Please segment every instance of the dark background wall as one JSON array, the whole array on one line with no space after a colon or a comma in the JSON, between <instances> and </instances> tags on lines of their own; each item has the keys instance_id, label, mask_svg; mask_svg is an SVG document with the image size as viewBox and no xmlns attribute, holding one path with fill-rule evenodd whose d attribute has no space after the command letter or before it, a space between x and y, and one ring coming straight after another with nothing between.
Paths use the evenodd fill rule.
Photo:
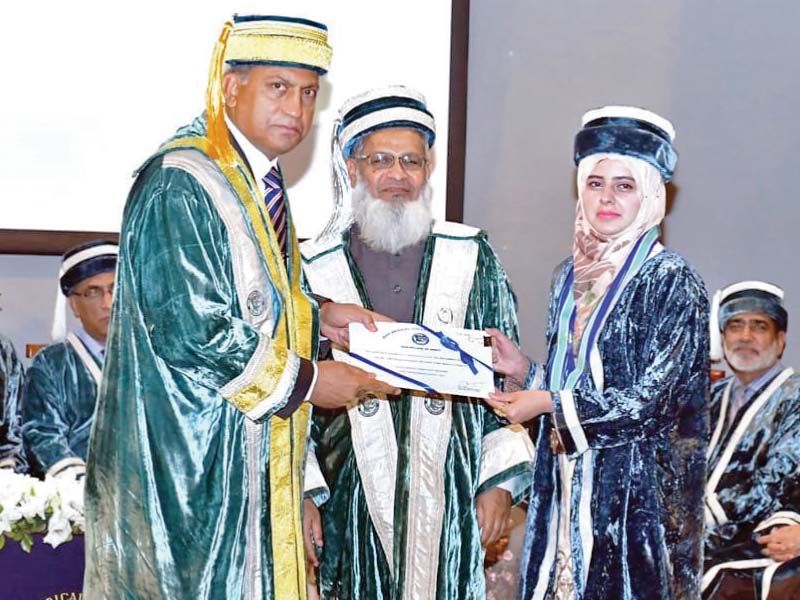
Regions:
<instances>
[{"instance_id":1,"label":"dark background wall","mask_svg":"<svg viewBox=\"0 0 800 600\"><path fill-rule=\"evenodd\" d=\"M607 104L630 104L648 107L674 122L679 160L664 227L664 242L686 256L704 278L710 292L739 279L764 279L785 288L790 319L786 364L800 364L800 338L794 333L800 318L800 280L795 262L798 244L800 174L800 123L797 117L800 94L797 60L799 3L794 0L748 2L675 0L661 3L630 0L550 2L472 0L470 26L465 221L487 229L509 272L518 295L524 348L537 357L542 357L549 277L554 266L571 251L575 196L572 142L584 110Z\"/></svg>"}]
</instances>

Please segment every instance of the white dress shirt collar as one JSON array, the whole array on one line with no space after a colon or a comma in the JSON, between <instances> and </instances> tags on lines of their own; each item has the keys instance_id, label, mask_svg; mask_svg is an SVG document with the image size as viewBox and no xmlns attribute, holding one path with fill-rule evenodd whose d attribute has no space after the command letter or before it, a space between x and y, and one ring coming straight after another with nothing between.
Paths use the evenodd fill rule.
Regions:
<instances>
[{"instance_id":1,"label":"white dress shirt collar","mask_svg":"<svg viewBox=\"0 0 800 600\"><path fill-rule=\"evenodd\" d=\"M101 365L104 363L105 345L94 338L81 326L77 326L74 330L75 335L80 339L92 355L98 360Z\"/></svg>"},{"instance_id":2,"label":"white dress shirt collar","mask_svg":"<svg viewBox=\"0 0 800 600\"><path fill-rule=\"evenodd\" d=\"M252 169L254 178L260 183L263 177L274 167L278 165L278 158L270 159L253 145L226 114L225 119L228 128L244 154L247 161Z\"/></svg>"}]
</instances>

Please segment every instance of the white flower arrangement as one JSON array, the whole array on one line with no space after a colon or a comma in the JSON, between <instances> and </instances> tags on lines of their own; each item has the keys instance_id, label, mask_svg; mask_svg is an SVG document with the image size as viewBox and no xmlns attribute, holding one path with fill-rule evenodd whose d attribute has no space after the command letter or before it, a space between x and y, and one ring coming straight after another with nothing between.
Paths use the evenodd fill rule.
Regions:
<instances>
[{"instance_id":1,"label":"white flower arrangement","mask_svg":"<svg viewBox=\"0 0 800 600\"><path fill-rule=\"evenodd\" d=\"M76 480L72 477L60 478L50 478L42 480L14 472L8 469L0 469L0 550L5 546L6 538L19 542L25 552L30 552L33 544L33 533L47 533L42 540L54 548L71 539L74 533L84 532L83 497L84 479Z\"/></svg>"}]
</instances>

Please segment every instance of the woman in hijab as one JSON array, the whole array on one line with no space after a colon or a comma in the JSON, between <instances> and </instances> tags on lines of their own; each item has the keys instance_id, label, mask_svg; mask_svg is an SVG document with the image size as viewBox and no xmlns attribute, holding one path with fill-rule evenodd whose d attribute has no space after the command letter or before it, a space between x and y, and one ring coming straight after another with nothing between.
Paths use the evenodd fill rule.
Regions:
<instances>
[{"instance_id":1,"label":"woman in hijab","mask_svg":"<svg viewBox=\"0 0 800 600\"><path fill-rule=\"evenodd\" d=\"M573 254L554 271L549 308L546 368L534 365L507 339L493 329L496 369L521 384L522 391L494 393L487 402L499 413L515 423L537 418L536 453L522 562L520 598L556 600L699 599L700 593L705 451L707 442L708 302L703 281L683 257L659 244L659 226L665 215L665 183L671 178L677 158L672 145L674 130L668 121L651 112L631 107L607 107L586 113L575 143L578 195Z\"/></svg>"}]
</instances>

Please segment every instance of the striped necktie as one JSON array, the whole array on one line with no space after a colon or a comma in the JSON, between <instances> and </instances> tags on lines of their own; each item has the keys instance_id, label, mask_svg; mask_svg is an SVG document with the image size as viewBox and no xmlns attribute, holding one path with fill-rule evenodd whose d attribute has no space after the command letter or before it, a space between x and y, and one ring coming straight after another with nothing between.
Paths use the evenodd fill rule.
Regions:
<instances>
[{"instance_id":1,"label":"striped necktie","mask_svg":"<svg viewBox=\"0 0 800 600\"><path fill-rule=\"evenodd\" d=\"M265 186L264 198L266 207L276 234L276 238L282 254L285 258L286 252L286 210L281 176L277 168L273 166L269 172L264 176L262 180Z\"/></svg>"}]
</instances>

